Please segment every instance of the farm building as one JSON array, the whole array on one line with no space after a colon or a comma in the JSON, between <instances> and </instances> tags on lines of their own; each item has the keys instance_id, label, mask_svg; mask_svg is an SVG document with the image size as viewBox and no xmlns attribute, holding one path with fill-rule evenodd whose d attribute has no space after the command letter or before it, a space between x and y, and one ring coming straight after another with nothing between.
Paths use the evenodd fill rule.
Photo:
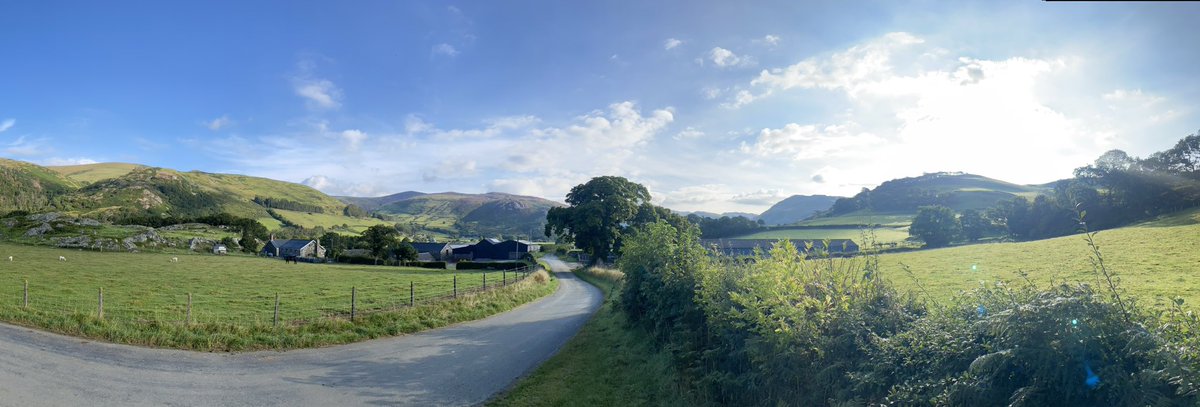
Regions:
<instances>
[{"instance_id":1,"label":"farm building","mask_svg":"<svg viewBox=\"0 0 1200 407\"><path fill-rule=\"evenodd\" d=\"M457 260L518 260L526 254L540 251L540 246L527 241L514 240L500 241L496 239L484 239L473 245L465 246L453 249L453 257Z\"/></svg>"},{"instance_id":2,"label":"farm building","mask_svg":"<svg viewBox=\"0 0 1200 407\"><path fill-rule=\"evenodd\" d=\"M228 254L228 247L223 244L215 244L212 249L213 253L213 254L222 255Z\"/></svg>"},{"instance_id":3,"label":"farm building","mask_svg":"<svg viewBox=\"0 0 1200 407\"><path fill-rule=\"evenodd\" d=\"M324 258L326 252L325 248L321 246L319 242L315 240L291 239L286 240L280 239L273 239L268 241L261 251L263 255L270 257L295 258Z\"/></svg>"},{"instance_id":4,"label":"farm building","mask_svg":"<svg viewBox=\"0 0 1200 407\"><path fill-rule=\"evenodd\" d=\"M450 244L444 243L411 243L418 253L418 261L445 261L453 259L453 250Z\"/></svg>"},{"instance_id":5,"label":"farm building","mask_svg":"<svg viewBox=\"0 0 1200 407\"><path fill-rule=\"evenodd\" d=\"M768 239L701 239L701 245L707 249L715 251L724 255L737 257L754 255L757 248L766 254L780 240ZM829 247L825 247L826 240L818 240L790 239L790 242L801 252L808 252L827 253L833 255L849 255L859 251L858 245L849 239L834 239L828 240Z\"/></svg>"}]
</instances>

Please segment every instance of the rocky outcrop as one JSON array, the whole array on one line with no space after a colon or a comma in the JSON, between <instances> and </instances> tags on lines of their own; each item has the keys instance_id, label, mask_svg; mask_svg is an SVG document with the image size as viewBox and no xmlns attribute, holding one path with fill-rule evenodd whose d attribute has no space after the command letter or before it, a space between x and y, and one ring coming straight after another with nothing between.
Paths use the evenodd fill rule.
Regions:
<instances>
[{"instance_id":1,"label":"rocky outcrop","mask_svg":"<svg viewBox=\"0 0 1200 407\"><path fill-rule=\"evenodd\" d=\"M157 247L163 244L167 241L162 237L152 228L147 228L147 230L136 235L123 239L122 242L123 246L128 250L132 252L136 251L140 247Z\"/></svg>"},{"instance_id":2,"label":"rocky outcrop","mask_svg":"<svg viewBox=\"0 0 1200 407\"><path fill-rule=\"evenodd\" d=\"M54 228L48 223L42 223L41 225L30 229L26 231L25 236L33 237L36 236L41 236L50 231Z\"/></svg>"},{"instance_id":3,"label":"rocky outcrop","mask_svg":"<svg viewBox=\"0 0 1200 407\"><path fill-rule=\"evenodd\" d=\"M74 237L55 237L50 239L55 246L63 248L76 248L106 251L118 251L122 248L115 239L103 238L91 238L87 236L76 236Z\"/></svg>"}]
</instances>

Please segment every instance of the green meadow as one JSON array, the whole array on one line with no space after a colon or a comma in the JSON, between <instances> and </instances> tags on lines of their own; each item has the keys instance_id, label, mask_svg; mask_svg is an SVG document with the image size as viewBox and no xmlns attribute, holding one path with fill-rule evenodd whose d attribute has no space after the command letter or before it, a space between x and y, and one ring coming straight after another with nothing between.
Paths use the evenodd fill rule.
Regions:
<instances>
[{"instance_id":1,"label":"green meadow","mask_svg":"<svg viewBox=\"0 0 1200 407\"><path fill-rule=\"evenodd\" d=\"M0 243L0 320L44 328L53 331L119 342L190 349L221 350L304 347L346 342L411 331L484 316L553 292L553 283L527 283L475 296L465 294L483 287L485 277L490 288L513 280L512 273L438 270L394 267L315 264L286 264L279 260L242 256L123 253L102 253ZM460 301L445 301L454 291L456 278ZM276 294L279 299L279 327L274 326ZM352 299L356 314L362 321L349 323ZM101 288L104 302L104 319L98 318ZM23 308L26 281L28 285L28 308ZM189 293L191 297L191 324L187 322ZM410 288L417 307L409 308Z\"/></svg>"},{"instance_id":2,"label":"green meadow","mask_svg":"<svg viewBox=\"0 0 1200 407\"><path fill-rule=\"evenodd\" d=\"M799 229L784 229L770 230L737 237L733 239L812 239L816 240L827 239L849 239L858 243L862 241L864 229L856 227L831 227L827 228ZM897 243L902 242L908 238L907 228L891 227L879 227L872 230L878 243Z\"/></svg>"},{"instance_id":3,"label":"green meadow","mask_svg":"<svg viewBox=\"0 0 1200 407\"><path fill-rule=\"evenodd\" d=\"M1097 285L1099 280L1089 260L1091 252L1082 234L1038 241L980 244L947 248L880 255L881 270L900 288L919 290L917 280L933 299L947 299L959 291L997 282L1022 283L1022 271L1035 284L1045 285L1054 282L1079 282ZM1194 279L1194 272L1200 268L1200 220L1196 212L1188 212L1135 226L1102 231L1094 235L1108 268L1119 275L1122 287L1146 305L1165 305L1170 298L1181 297L1189 304L1200 304L1200 280ZM916 282L902 269L906 265L916 278Z\"/></svg>"}]
</instances>

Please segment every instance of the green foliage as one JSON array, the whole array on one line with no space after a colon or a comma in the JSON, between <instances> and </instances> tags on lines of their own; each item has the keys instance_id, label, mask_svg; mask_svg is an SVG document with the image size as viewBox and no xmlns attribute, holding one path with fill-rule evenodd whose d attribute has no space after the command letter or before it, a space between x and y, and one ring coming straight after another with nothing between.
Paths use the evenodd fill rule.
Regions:
<instances>
[{"instance_id":1,"label":"green foliage","mask_svg":"<svg viewBox=\"0 0 1200 407\"><path fill-rule=\"evenodd\" d=\"M362 239L366 246L377 260L383 258L387 255L388 248L395 244L397 232L394 228L388 225L375 225L370 227L362 233Z\"/></svg>"},{"instance_id":2,"label":"green foliage","mask_svg":"<svg viewBox=\"0 0 1200 407\"><path fill-rule=\"evenodd\" d=\"M611 176L595 177L586 183L573 187L567 196L566 201L569 206L562 208L552 208L547 212L545 231L546 236L559 235L572 242L598 260L619 249L622 235L636 217L641 217L643 222L648 220L652 222L660 215L649 203L650 197L648 190L643 186L621 177Z\"/></svg>"},{"instance_id":3,"label":"green foliage","mask_svg":"<svg viewBox=\"0 0 1200 407\"><path fill-rule=\"evenodd\" d=\"M724 405L972 405L989 406L1194 405L1197 401L1196 351L1186 347L1200 324L1190 313L1151 314L1122 299L1115 283L1105 293L1096 293L1086 286L1057 284L1042 289L1029 282L1017 289L1001 283L964 293L948 304L928 307L895 292L880 274L879 261L873 256L839 259L807 258L785 242L749 261L706 256L694 243L696 232L678 231L663 222L645 226L627 240L621 266L629 280L622 294L622 306L632 324L649 330L665 351L675 356L675 364L690 387L707 402ZM1097 276L1115 282L1096 250Z\"/></svg>"},{"instance_id":4,"label":"green foliage","mask_svg":"<svg viewBox=\"0 0 1200 407\"><path fill-rule=\"evenodd\" d=\"M324 209L318 205L307 204L286 199L255 196L252 201L257 204L266 208L281 209L304 212L322 213Z\"/></svg>"},{"instance_id":5,"label":"green foliage","mask_svg":"<svg viewBox=\"0 0 1200 407\"><path fill-rule=\"evenodd\" d=\"M417 260L418 256L417 250L408 242L402 242L395 245L393 251L393 256L398 260L402 262L408 262Z\"/></svg>"},{"instance_id":6,"label":"green foliage","mask_svg":"<svg viewBox=\"0 0 1200 407\"><path fill-rule=\"evenodd\" d=\"M343 214L346 216L360 218L367 217L368 213L360 207L356 205L351 204L346 206L343 210Z\"/></svg>"},{"instance_id":7,"label":"green foliage","mask_svg":"<svg viewBox=\"0 0 1200 407\"><path fill-rule=\"evenodd\" d=\"M973 242L990 233L993 228L991 221L984 217L982 213L973 209L969 209L963 211L960 215L959 220L962 230L962 237L967 240Z\"/></svg>"},{"instance_id":8,"label":"green foliage","mask_svg":"<svg viewBox=\"0 0 1200 407\"><path fill-rule=\"evenodd\" d=\"M950 208L942 206L926 206L920 208L909 230L910 235L918 238L925 242L928 247L943 247L956 240L962 232L962 227L954 213Z\"/></svg>"},{"instance_id":9,"label":"green foliage","mask_svg":"<svg viewBox=\"0 0 1200 407\"><path fill-rule=\"evenodd\" d=\"M687 216L687 220L700 228L701 236L706 239L723 238L743 235L755 233L765 229L762 225L745 217L740 216L732 217L726 216L716 219L699 216L699 215L692 214Z\"/></svg>"}]
</instances>

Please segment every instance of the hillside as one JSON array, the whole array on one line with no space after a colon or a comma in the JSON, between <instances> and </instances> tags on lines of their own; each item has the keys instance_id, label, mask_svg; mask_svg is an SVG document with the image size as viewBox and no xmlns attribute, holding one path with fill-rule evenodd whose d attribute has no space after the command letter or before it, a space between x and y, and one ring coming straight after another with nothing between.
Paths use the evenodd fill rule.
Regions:
<instances>
[{"instance_id":1,"label":"hillside","mask_svg":"<svg viewBox=\"0 0 1200 407\"><path fill-rule=\"evenodd\" d=\"M718 213L702 211L696 211L692 212L679 212L680 215L685 217L693 214L702 217L712 219L719 219L723 217L743 217L755 221L759 219L759 215L743 212L726 212L718 214Z\"/></svg>"},{"instance_id":2,"label":"hillside","mask_svg":"<svg viewBox=\"0 0 1200 407\"><path fill-rule=\"evenodd\" d=\"M94 183L98 181L120 177L145 166L137 164L121 163L97 163L95 164L89 164L62 166L47 166L47 168L79 183L84 184Z\"/></svg>"},{"instance_id":3,"label":"hillside","mask_svg":"<svg viewBox=\"0 0 1200 407\"><path fill-rule=\"evenodd\" d=\"M1044 286L1052 281L1098 284L1089 261L1090 252L1082 234L1056 238L1026 242L981 244L883 255L880 259L881 270L902 288L917 289L916 284L902 269L901 264L908 266L933 298L941 300L947 299L958 290L978 287L981 282L989 284L1002 280L1021 285L1020 271L1024 271L1034 283ZM1108 267L1120 275L1122 285L1143 303L1161 305L1173 296L1180 296L1190 304L1200 303L1200 282L1189 277L1200 265L1200 251L1194 250L1200 243L1200 211L1189 210L1133 226L1100 231L1096 235L1096 242L1101 247Z\"/></svg>"},{"instance_id":4,"label":"hillside","mask_svg":"<svg viewBox=\"0 0 1200 407\"><path fill-rule=\"evenodd\" d=\"M379 197L361 197L335 196L335 198L347 204L353 204L363 209L368 212L373 212L378 210L383 207L397 202L416 197L426 195L425 193L413 191L406 191L390 195Z\"/></svg>"},{"instance_id":5,"label":"hillside","mask_svg":"<svg viewBox=\"0 0 1200 407\"><path fill-rule=\"evenodd\" d=\"M1019 196L1031 198L1048 190L1044 187L1019 185L973 174L943 172L926 174L921 176L889 180L873 189L863 191L850 198L840 198L830 208L813 221L819 221L823 218L833 218L845 216L861 217L872 216L910 216L916 213L919 207L930 205L942 205L958 211L969 209L981 210L994 206L997 202Z\"/></svg>"},{"instance_id":6,"label":"hillside","mask_svg":"<svg viewBox=\"0 0 1200 407\"><path fill-rule=\"evenodd\" d=\"M794 195L775 204L759 216L767 225L779 225L792 224L808 218L821 211L827 210L840 197L821 195Z\"/></svg>"},{"instance_id":7,"label":"hillside","mask_svg":"<svg viewBox=\"0 0 1200 407\"><path fill-rule=\"evenodd\" d=\"M396 200L376 208L376 212L395 219L399 223L411 225L415 228L467 236L490 235L511 235L539 237L544 226L546 213L551 207L562 206L562 204L541 198L500 193L468 194L452 192L425 194L407 192L389 197L409 194L406 198ZM362 199L373 199L381 203L386 197L376 198L340 198L345 202L369 202Z\"/></svg>"},{"instance_id":8,"label":"hillside","mask_svg":"<svg viewBox=\"0 0 1200 407\"><path fill-rule=\"evenodd\" d=\"M5 159L0 159L0 192L0 212L7 212L17 210L35 212L47 207L67 194L77 189L78 183L44 167L24 162Z\"/></svg>"}]
</instances>

